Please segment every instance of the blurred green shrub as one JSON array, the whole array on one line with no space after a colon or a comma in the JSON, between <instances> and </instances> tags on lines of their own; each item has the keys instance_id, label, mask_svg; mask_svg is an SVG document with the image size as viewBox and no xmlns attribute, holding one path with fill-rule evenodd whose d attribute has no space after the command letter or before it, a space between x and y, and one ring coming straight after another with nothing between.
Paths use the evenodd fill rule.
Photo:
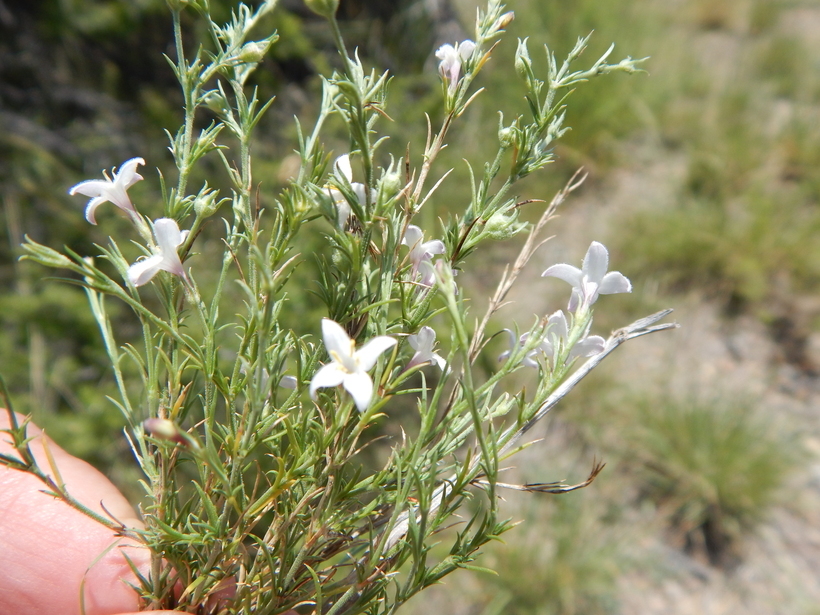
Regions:
<instances>
[{"instance_id":1,"label":"blurred green shrub","mask_svg":"<svg viewBox=\"0 0 820 615\"><path fill-rule=\"evenodd\" d=\"M783 489L785 481L800 459L795 442L779 433L770 421L762 417L751 404L740 399L719 399L706 401L692 398L681 401L665 398L642 397L626 402L622 452L634 466L641 481L643 493L668 514L673 526L683 533L688 548L695 550L702 546L712 564L730 563L737 554L736 549L742 536L764 517Z\"/></svg>"}]
</instances>

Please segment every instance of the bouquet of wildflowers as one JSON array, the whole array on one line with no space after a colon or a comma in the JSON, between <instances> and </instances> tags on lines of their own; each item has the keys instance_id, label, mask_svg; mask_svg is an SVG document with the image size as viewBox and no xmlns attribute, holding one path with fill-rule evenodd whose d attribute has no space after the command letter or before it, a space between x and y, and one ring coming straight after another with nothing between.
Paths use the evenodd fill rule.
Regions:
<instances>
[{"instance_id":1,"label":"bouquet of wildflowers","mask_svg":"<svg viewBox=\"0 0 820 615\"><path fill-rule=\"evenodd\" d=\"M552 161L552 145L566 131L564 105L571 88L595 76L616 71L635 72L637 60L607 63L612 48L588 68L574 69L588 39L581 39L562 63L547 49L547 74L537 76L525 40L519 42L514 62L531 112L508 123L500 116L497 149L473 176L461 210L438 229L420 229L416 215L435 204L434 165L451 129L479 93L473 83L514 15L497 0L478 12L474 37L436 50L445 108L440 123L429 122L424 152L390 152L378 126L388 121L388 74L369 69L345 46L335 16L338 0L305 0L310 8L327 19L341 57L340 69L323 79L319 112L308 131L297 122L300 169L282 192L259 204L251 157L254 129L267 108L246 82L278 35L259 37L257 24L277 3L266 0L254 8L240 4L226 25L213 22L208 0L168 0L175 24L176 57L172 64L184 96L184 123L169 139L176 169L155 176L141 157L127 160L115 172L74 185L69 193L90 198L84 212L89 223L103 226L116 207L132 221L132 236L111 238L93 258L27 241L25 258L70 272L70 280L84 287L111 362L129 442L144 474L143 528L129 528L98 514L96 520L144 544L153 554L152 574L139 576L146 608L213 609L228 613L392 613L415 594L458 568L470 568L482 546L511 527L497 512L499 481L499 463L522 447L521 437L609 353L626 340L672 326L658 323L668 312L657 313L604 337L591 334L593 308L600 295L631 291L629 279L609 267L606 247L592 242L580 268L558 263L542 273L570 284L568 308L539 319L527 332L509 324L510 344L490 374L474 367L488 340L490 322L541 241L542 230L579 181L576 177L549 204L536 224L521 222L517 182ZM470 267L487 240L505 239L527 233L519 258L506 269L484 315L472 324L455 272ZM325 316L293 330L288 289L313 290ZM220 158L231 182L229 191L191 185L192 172L205 156ZM142 330L141 344L120 343L107 309L111 301L127 305ZM192 52L183 47L181 13L196 12L210 32L210 47ZM402 430L378 465L363 456L396 412L402 412ZM349 151L332 153L325 148L325 123L332 116L340 117L348 131ZM143 178L161 184L163 202L134 204L127 190ZM511 393L504 389L512 373L527 369L538 372L534 391ZM199 248L203 227L220 219L222 253ZM318 228L326 245L317 255L306 254L302 237ZM29 459L23 429L13 420L12 437L22 459ZM549 484L518 486L531 491L562 493L580 485ZM48 486L70 504L83 508L54 480ZM304 262L318 262L319 279L306 279ZM463 522L447 533L457 512ZM214 121L199 129L202 116Z\"/></svg>"}]
</instances>

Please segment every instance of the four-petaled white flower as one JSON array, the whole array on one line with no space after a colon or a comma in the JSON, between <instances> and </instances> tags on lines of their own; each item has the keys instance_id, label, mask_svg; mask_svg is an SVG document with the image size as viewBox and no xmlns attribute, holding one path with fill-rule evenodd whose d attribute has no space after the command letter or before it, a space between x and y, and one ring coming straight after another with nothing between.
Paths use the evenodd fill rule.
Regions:
<instances>
[{"instance_id":1,"label":"four-petaled white flower","mask_svg":"<svg viewBox=\"0 0 820 615\"><path fill-rule=\"evenodd\" d=\"M352 181L353 175L348 153L337 158L334 164L335 171L347 181L362 207L366 202L366 192L365 185L361 183ZM328 193L337 209L337 223L340 229L344 229L346 223L351 213L351 207L344 195L341 191L335 188L328 188Z\"/></svg>"},{"instance_id":2,"label":"four-petaled white flower","mask_svg":"<svg viewBox=\"0 0 820 615\"><path fill-rule=\"evenodd\" d=\"M408 342L412 348L416 351L408 364L406 369L425 363L435 363L444 372L446 361L438 354L433 349L436 339L436 333L430 326L423 326L417 334L408 335Z\"/></svg>"},{"instance_id":3,"label":"four-petaled white flower","mask_svg":"<svg viewBox=\"0 0 820 615\"><path fill-rule=\"evenodd\" d=\"M439 71L442 76L448 83L448 89L452 92L456 88L463 63L467 61L471 56L476 47L476 43L468 39L454 45L446 44L442 46L435 52L435 56L440 60L439 65Z\"/></svg>"},{"instance_id":4,"label":"four-petaled white flower","mask_svg":"<svg viewBox=\"0 0 820 615\"><path fill-rule=\"evenodd\" d=\"M575 311L579 306L588 307L596 301L599 294L610 294L631 292L632 288L630 281L622 273L615 271L607 273L608 265L608 252L604 246L597 242L592 242L583 260L581 270L568 264L557 264L548 268L541 276L557 277L574 286L568 307L569 311Z\"/></svg>"},{"instance_id":5,"label":"four-petaled white flower","mask_svg":"<svg viewBox=\"0 0 820 615\"><path fill-rule=\"evenodd\" d=\"M568 323L563 312L559 310L549 316L547 331L538 349L552 359L554 365L558 355L568 345ZM578 357L589 357L599 353L604 349L605 339L599 336L588 336L586 333L576 342L569 351L567 359Z\"/></svg>"},{"instance_id":6,"label":"four-petaled white flower","mask_svg":"<svg viewBox=\"0 0 820 615\"><path fill-rule=\"evenodd\" d=\"M357 351L354 342L340 325L332 320L325 318L322 321L322 330L324 342L332 361L319 369L312 379L310 385L310 396L315 399L318 388L333 387L341 384L351 395L359 411L364 411L370 404L373 391L373 382L367 371L373 368L380 355L397 343L395 339L387 336L377 336L369 341Z\"/></svg>"},{"instance_id":7,"label":"four-petaled white flower","mask_svg":"<svg viewBox=\"0 0 820 615\"><path fill-rule=\"evenodd\" d=\"M107 171L102 171L106 179L100 180L87 180L79 183L68 190L70 195L79 194L93 198L88 202L85 212L86 219L92 224L96 225L95 212L98 206L105 202L111 202L121 209L134 216L138 215L135 208L127 194L127 189L144 178L137 173L137 166L146 164L142 158L133 158L123 163L115 174L113 180L109 177Z\"/></svg>"},{"instance_id":8,"label":"four-petaled white flower","mask_svg":"<svg viewBox=\"0 0 820 615\"><path fill-rule=\"evenodd\" d=\"M423 242L423 232L418 226L412 225L408 225L402 240L402 245L407 245L410 249L408 256L412 264L414 278L421 268L425 270L422 273L422 284L426 286L431 286L434 280L434 274L431 267L427 271L427 267L422 267L425 263L430 264L432 257L444 253L446 249L444 243L440 240L432 240L427 242Z\"/></svg>"},{"instance_id":9,"label":"four-petaled white flower","mask_svg":"<svg viewBox=\"0 0 820 615\"><path fill-rule=\"evenodd\" d=\"M153 233L156 239L157 246L155 254L134 264L128 269L127 274L130 281L134 286L141 286L147 283L162 269L185 279L186 277L177 249L189 235L187 230L181 232L175 220L168 218L162 218L154 221L153 225Z\"/></svg>"}]
</instances>

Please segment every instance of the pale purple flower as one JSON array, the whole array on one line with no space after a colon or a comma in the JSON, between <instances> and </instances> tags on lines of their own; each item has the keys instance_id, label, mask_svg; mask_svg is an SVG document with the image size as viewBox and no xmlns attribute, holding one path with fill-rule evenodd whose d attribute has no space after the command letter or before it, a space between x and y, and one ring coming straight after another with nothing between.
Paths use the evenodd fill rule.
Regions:
<instances>
[{"instance_id":1,"label":"pale purple flower","mask_svg":"<svg viewBox=\"0 0 820 615\"><path fill-rule=\"evenodd\" d=\"M435 363L443 371L447 362L438 354L433 350L436 340L436 333L430 326L423 326L417 334L408 335L408 343L416 352L407 365L407 369L425 363Z\"/></svg>"},{"instance_id":2,"label":"pale purple flower","mask_svg":"<svg viewBox=\"0 0 820 615\"><path fill-rule=\"evenodd\" d=\"M396 339L386 336L378 336L370 340L360 350L356 350L355 343L338 323L325 317L322 321L322 330L324 342L332 361L319 369L312 379L310 385L310 396L315 399L318 388L333 387L341 384L352 397L359 411L364 411L370 404L373 392L373 382L367 371L373 368L381 354L396 344Z\"/></svg>"},{"instance_id":3,"label":"pale purple flower","mask_svg":"<svg viewBox=\"0 0 820 615\"><path fill-rule=\"evenodd\" d=\"M435 56L440 60L439 65L439 71L442 76L448 83L448 89L452 92L457 86L463 63L469 59L476 47L475 43L468 39L454 45L447 44L443 45L435 52Z\"/></svg>"},{"instance_id":4,"label":"pale purple flower","mask_svg":"<svg viewBox=\"0 0 820 615\"><path fill-rule=\"evenodd\" d=\"M581 270L568 264L557 264L548 268L541 276L556 277L565 281L573 287L568 309L574 312L579 306L590 307L597 299L599 294L610 294L631 292L632 288L630 281L618 271L608 272L608 252L604 246L597 242L592 242L583 260Z\"/></svg>"},{"instance_id":5,"label":"pale purple flower","mask_svg":"<svg viewBox=\"0 0 820 615\"><path fill-rule=\"evenodd\" d=\"M418 284L429 289L435 284L435 266L428 260L423 260L419 266L419 273L421 274L421 278L419 279Z\"/></svg>"},{"instance_id":6,"label":"pale purple flower","mask_svg":"<svg viewBox=\"0 0 820 615\"><path fill-rule=\"evenodd\" d=\"M412 225L408 225L402 240L402 245L407 245L410 249L408 256L412 264L414 276L418 272L422 263L431 261L432 257L444 253L446 249L444 243L440 240L432 240L427 242L423 242L423 232L418 226Z\"/></svg>"},{"instance_id":7,"label":"pale purple flower","mask_svg":"<svg viewBox=\"0 0 820 615\"><path fill-rule=\"evenodd\" d=\"M504 329L508 335L509 344L510 348L499 355L498 360L500 362L506 361L517 347L523 347L526 343L529 337L529 333L524 333L518 339L510 329ZM522 360L521 363L526 366L531 367L538 368L539 364L536 359L539 350L539 346L528 352Z\"/></svg>"},{"instance_id":8,"label":"pale purple flower","mask_svg":"<svg viewBox=\"0 0 820 615\"><path fill-rule=\"evenodd\" d=\"M334 167L337 173L344 178L351 188L362 206L366 203L366 190L364 184L352 181L353 175L348 153L337 158L334 164ZM328 193L337 209L337 223L340 229L344 229L346 223L351 213L351 207L344 195L341 191L335 188L328 188Z\"/></svg>"},{"instance_id":9,"label":"pale purple flower","mask_svg":"<svg viewBox=\"0 0 820 615\"><path fill-rule=\"evenodd\" d=\"M138 215L135 208L127 194L127 190L138 181L144 178L137 173L137 166L146 164L144 160L138 157L129 160L123 163L112 180L104 169L103 174L106 179L98 180L87 180L79 183L68 190L70 195L80 194L91 198L86 207L85 216L90 223L96 225L95 212L98 206L105 202L111 202L124 211L134 216Z\"/></svg>"},{"instance_id":10,"label":"pale purple flower","mask_svg":"<svg viewBox=\"0 0 820 615\"><path fill-rule=\"evenodd\" d=\"M137 262L128 269L127 274L130 281L134 286L141 286L147 283L161 270L166 271L185 279L186 275L177 251L178 247L184 243L189 231L181 232L175 220L168 218L161 218L153 222L153 233L156 239L155 253L151 256Z\"/></svg>"}]
</instances>

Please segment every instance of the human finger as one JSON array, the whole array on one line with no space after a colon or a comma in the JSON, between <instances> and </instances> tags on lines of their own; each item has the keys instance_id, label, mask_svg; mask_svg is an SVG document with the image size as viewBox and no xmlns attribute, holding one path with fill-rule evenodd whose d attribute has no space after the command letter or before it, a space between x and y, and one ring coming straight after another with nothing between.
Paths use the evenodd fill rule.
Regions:
<instances>
[{"instance_id":1,"label":"human finger","mask_svg":"<svg viewBox=\"0 0 820 615\"><path fill-rule=\"evenodd\" d=\"M32 474L0 465L0 601L0 613L14 613L18 615L78 615L84 610L85 615L108 615L136 611L139 607L137 593L128 585L138 583L126 558L143 571L148 571L150 559L149 551L133 540L117 536L115 532L68 505L63 500L43 493L45 485ZM45 442L68 492L85 506L105 517L113 517L128 527L141 527L133 508L106 477L87 463L68 454L31 424L28 434L34 436L30 446L39 467L47 474L53 475L44 446ZM0 434L0 453L16 456L8 435ZM0 429L9 428L7 412L0 410Z\"/></svg>"}]
</instances>

